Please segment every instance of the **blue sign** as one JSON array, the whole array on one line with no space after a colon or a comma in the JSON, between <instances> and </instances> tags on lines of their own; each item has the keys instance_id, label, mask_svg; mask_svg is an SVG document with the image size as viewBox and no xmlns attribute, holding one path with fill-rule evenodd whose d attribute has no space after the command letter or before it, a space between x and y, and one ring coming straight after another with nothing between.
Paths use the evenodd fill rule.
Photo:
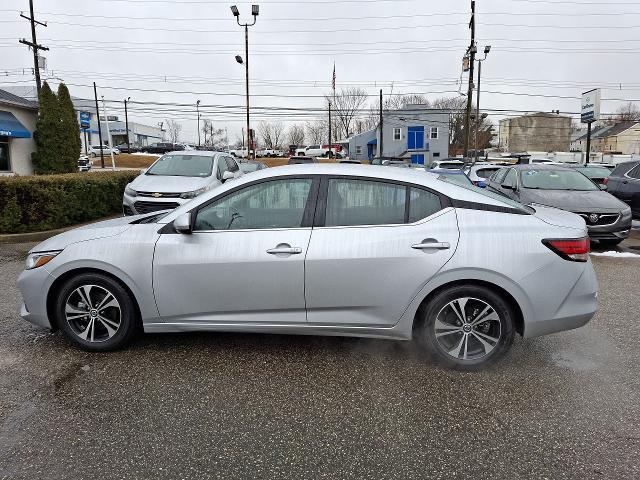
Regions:
<instances>
[{"instance_id":1,"label":"blue sign","mask_svg":"<svg viewBox=\"0 0 640 480\"><path fill-rule=\"evenodd\" d=\"M90 112L81 111L80 114L80 127L83 129L88 129L90 126L90 122L91 116Z\"/></svg>"}]
</instances>

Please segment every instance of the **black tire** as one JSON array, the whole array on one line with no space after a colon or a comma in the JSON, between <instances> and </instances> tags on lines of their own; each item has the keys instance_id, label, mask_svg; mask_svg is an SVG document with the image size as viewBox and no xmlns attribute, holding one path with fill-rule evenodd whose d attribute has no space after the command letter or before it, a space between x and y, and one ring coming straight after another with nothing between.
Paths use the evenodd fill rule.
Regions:
<instances>
[{"instance_id":1,"label":"black tire","mask_svg":"<svg viewBox=\"0 0 640 480\"><path fill-rule=\"evenodd\" d=\"M82 349L89 351L112 351L123 347L130 343L142 329L140 327L140 322L135 303L130 294L119 283L108 276L97 273L86 273L74 277L68 280L59 290L56 297L55 310L57 325L69 341ZM89 312L95 312L98 318L98 310L86 307L87 316L77 319L67 320L67 315L65 311L68 307L67 302L73 303L72 308L78 308L84 298L78 291L82 286L91 286L89 293L91 298L90 303L98 303L105 299L106 295L100 299L101 294L105 291L113 296L118 303L119 322L115 333L111 337L104 321L93 318L94 313L89 316ZM88 325L89 319L93 320L96 326L89 330L95 334L95 341L81 338L78 331L82 330L83 325ZM100 312L106 316L101 318L113 322L108 324L112 326L116 325L114 314L116 307L108 307ZM80 314L73 312L68 315L76 317ZM80 303L74 304L74 300L80 299ZM100 336L107 337L100 340Z\"/></svg>"},{"instance_id":2,"label":"black tire","mask_svg":"<svg viewBox=\"0 0 640 480\"><path fill-rule=\"evenodd\" d=\"M625 239L603 239L598 241L601 245L613 247L618 245Z\"/></svg>"},{"instance_id":3,"label":"black tire","mask_svg":"<svg viewBox=\"0 0 640 480\"><path fill-rule=\"evenodd\" d=\"M497 361L505 355L513 343L515 332L514 314L510 305L502 297L486 287L475 285L460 285L444 289L431 299L424 310L423 318L418 321L414 333L417 342L426 350L429 355L439 363L450 368L471 371L483 369ZM468 299L465 305L465 318L467 322L472 315L477 315L479 319L497 316L498 320L481 321L475 326L462 324L451 306L451 302L464 298ZM480 318L481 310L486 304L494 311ZM440 330L439 340L436 336L436 318L441 315L438 325ZM467 352L462 352L462 344L469 350L469 358L463 359ZM454 347L449 351L444 344L448 342ZM481 340L493 348L486 354L487 348ZM498 338L497 342L488 341L488 338ZM457 357L451 353L457 349ZM460 327L460 331L450 331ZM478 352L475 356L471 352ZM499 330L496 329L499 322ZM468 337L465 342L464 336Z\"/></svg>"}]
</instances>

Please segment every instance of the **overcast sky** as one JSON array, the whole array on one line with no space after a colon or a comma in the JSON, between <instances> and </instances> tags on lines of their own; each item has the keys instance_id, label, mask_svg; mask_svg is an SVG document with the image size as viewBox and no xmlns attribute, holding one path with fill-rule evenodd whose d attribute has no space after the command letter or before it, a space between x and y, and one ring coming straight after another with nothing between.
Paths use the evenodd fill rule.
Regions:
<instances>
[{"instance_id":1,"label":"overcast sky","mask_svg":"<svg viewBox=\"0 0 640 480\"><path fill-rule=\"evenodd\" d=\"M37 27L38 42L49 46L47 75L55 85L62 78L76 97L93 98L92 82L96 82L112 113L123 117L122 99L131 96L130 118L151 125L171 117L183 123L183 140L196 141L195 102L201 99L203 117L211 118L217 127L228 127L231 142L244 124L244 67L236 63L234 55L244 55L244 33L231 14L229 0L34 0L37 19L48 22L48 27ZM250 67L252 106L264 108L254 114L253 127L260 120L306 121L321 116L322 95L329 92L334 61L336 66L337 88L359 85L374 97L382 87L384 94L421 93L431 99L459 94L462 58L469 42L470 1L384 0L262 0L256 25L250 28ZM640 1L477 0L477 37L479 50L490 43L492 50L483 66L481 105L485 109L579 112L581 91L601 86L603 99L636 99L640 97L640 64L637 60ZM20 9L28 13L28 0L1 0L0 17L0 85L33 84L31 53L17 39L30 37L29 22L18 17ZM237 2L243 20L251 21L251 3ZM624 102L603 100L602 112L614 112ZM289 112L278 111L284 107L302 109ZM157 103L182 104L186 106L161 106Z\"/></svg>"}]
</instances>

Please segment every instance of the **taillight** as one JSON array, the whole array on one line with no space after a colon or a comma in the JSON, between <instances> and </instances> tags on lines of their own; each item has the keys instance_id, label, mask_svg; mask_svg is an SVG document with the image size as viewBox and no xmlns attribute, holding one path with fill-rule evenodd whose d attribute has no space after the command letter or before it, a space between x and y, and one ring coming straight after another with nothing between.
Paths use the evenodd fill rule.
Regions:
<instances>
[{"instance_id":1,"label":"taillight","mask_svg":"<svg viewBox=\"0 0 640 480\"><path fill-rule=\"evenodd\" d=\"M573 239L547 239L542 242L549 248L563 258L567 260L581 262L585 262L589 259L590 245L590 241L588 237L583 238Z\"/></svg>"},{"instance_id":2,"label":"taillight","mask_svg":"<svg viewBox=\"0 0 640 480\"><path fill-rule=\"evenodd\" d=\"M478 186L479 182L477 181L472 181L472 182L474 186Z\"/></svg>"},{"instance_id":3,"label":"taillight","mask_svg":"<svg viewBox=\"0 0 640 480\"><path fill-rule=\"evenodd\" d=\"M605 177L602 181L602 182L604 185L608 185L608 179L609 181L608 177Z\"/></svg>"}]
</instances>

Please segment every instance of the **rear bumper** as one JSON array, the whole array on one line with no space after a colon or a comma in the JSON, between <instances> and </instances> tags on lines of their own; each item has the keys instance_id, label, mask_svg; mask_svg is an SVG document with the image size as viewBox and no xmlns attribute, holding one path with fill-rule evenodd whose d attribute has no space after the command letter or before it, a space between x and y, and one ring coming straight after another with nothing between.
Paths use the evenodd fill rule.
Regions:
<instances>
[{"instance_id":1,"label":"rear bumper","mask_svg":"<svg viewBox=\"0 0 640 480\"><path fill-rule=\"evenodd\" d=\"M590 261L585 266L584 271L553 316L546 319L533 319L525 322L524 332L523 337L529 338L578 328L588 323L595 314L598 307L598 284L593 266Z\"/></svg>"}]
</instances>

